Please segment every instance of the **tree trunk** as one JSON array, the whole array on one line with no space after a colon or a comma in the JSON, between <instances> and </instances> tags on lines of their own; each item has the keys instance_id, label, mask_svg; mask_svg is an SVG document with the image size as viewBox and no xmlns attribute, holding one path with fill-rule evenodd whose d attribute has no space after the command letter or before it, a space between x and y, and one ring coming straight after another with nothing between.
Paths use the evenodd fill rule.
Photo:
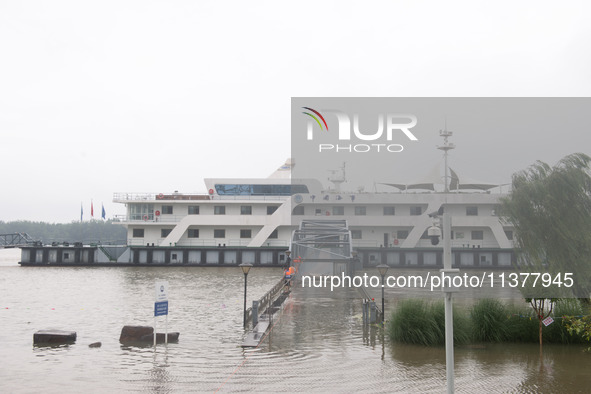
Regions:
<instances>
[{"instance_id":1,"label":"tree trunk","mask_svg":"<svg viewBox=\"0 0 591 394\"><path fill-rule=\"evenodd\" d=\"M542 342L543 344L542 337L542 320L543 319L539 318L539 337L540 353L540 357L542 357Z\"/></svg>"}]
</instances>

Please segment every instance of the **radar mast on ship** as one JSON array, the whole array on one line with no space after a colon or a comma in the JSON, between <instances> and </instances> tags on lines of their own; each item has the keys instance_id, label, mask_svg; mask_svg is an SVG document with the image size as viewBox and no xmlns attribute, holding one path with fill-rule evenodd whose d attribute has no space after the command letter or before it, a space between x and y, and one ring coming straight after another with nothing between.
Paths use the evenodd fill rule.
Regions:
<instances>
[{"instance_id":1,"label":"radar mast on ship","mask_svg":"<svg viewBox=\"0 0 591 394\"><path fill-rule=\"evenodd\" d=\"M328 170L332 173L331 174L328 179L331 182L335 185L335 192L340 193L341 191L341 184L345 182L346 182L346 177L345 170L346 162L343 162L343 166L338 169L334 170Z\"/></svg>"}]
</instances>

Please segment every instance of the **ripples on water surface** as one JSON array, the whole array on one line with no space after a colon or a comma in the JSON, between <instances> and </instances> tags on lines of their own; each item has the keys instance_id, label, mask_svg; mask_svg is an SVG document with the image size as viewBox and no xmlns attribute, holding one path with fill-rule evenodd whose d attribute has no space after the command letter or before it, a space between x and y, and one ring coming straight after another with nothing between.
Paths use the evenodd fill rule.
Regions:
<instances>
[{"instance_id":1,"label":"ripples on water surface","mask_svg":"<svg viewBox=\"0 0 591 394\"><path fill-rule=\"evenodd\" d=\"M315 289L297 289L286 302L283 314L275 322L271 335L256 349L243 350L240 345L242 338L243 273L237 268L102 268L20 267L16 265L20 254L14 250L0 251L0 356L0 391L21 393L108 392L241 392L445 392L445 348L430 348L388 343L375 327L366 328L362 325L359 297L355 291L341 290L337 294ZM456 348L456 392L591 392L591 355L581 353L581 347L545 346L544 362L541 367L537 345L487 345L486 349ZM121 346L118 341L121 328L126 324L153 325L154 284L155 280L167 280L169 284L169 330L181 332L179 344L159 345L157 349ZM74 345L58 347L32 347L33 332L46 327L78 331L78 339ZM248 303L260 297L281 275L280 269L254 268L248 276ZM102 341L102 348L88 348L89 343ZM158 321L159 331L164 331L164 320L162 316Z\"/></svg>"}]
</instances>

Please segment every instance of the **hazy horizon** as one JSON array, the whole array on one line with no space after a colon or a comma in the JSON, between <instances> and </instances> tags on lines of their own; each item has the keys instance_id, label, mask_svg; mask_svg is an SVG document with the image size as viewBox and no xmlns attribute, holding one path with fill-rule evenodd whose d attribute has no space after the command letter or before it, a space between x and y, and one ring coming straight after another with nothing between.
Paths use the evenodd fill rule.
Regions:
<instances>
[{"instance_id":1,"label":"hazy horizon","mask_svg":"<svg viewBox=\"0 0 591 394\"><path fill-rule=\"evenodd\" d=\"M488 4L463 1L371 2L338 1L285 3L271 2L147 2L136 0L93 3L64 0L50 2L34 1L0 3L0 49L4 56L0 68L0 160L3 170L4 193L0 193L0 221L27 220L66 223L80 219L80 204L84 209L84 219L90 218L90 201L94 201L94 218L99 218L104 203L107 218L126 213L123 204L112 203L113 192L205 192L203 178L267 177L290 156L291 97L588 97L591 92L591 53L585 50L591 34L587 18L591 5L583 0L560 3L502 1ZM496 182L509 181L511 174L539 160L553 164L563 156L580 150L589 153L585 130L577 131L583 140L559 142L570 125L543 140L534 135L510 137L518 140L522 155L513 150L493 152L487 146L498 143L493 134L458 128L454 118L447 118L448 128L455 132L454 168L473 179L482 174ZM438 129L444 128L445 118L421 136L424 161L416 174L425 172L440 160ZM489 157L485 163L477 163L480 156ZM402 162L396 172L410 167Z\"/></svg>"}]
</instances>

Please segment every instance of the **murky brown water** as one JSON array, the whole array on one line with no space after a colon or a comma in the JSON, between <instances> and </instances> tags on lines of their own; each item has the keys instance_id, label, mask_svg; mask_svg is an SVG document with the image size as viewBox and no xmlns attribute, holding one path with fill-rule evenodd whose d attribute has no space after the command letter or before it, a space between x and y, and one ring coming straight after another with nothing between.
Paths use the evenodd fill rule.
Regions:
<instances>
[{"instance_id":1,"label":"murky brown water","mask_svg":"<svg viewBox=\"0 0 591 394\"><path fill-rule=\"evenodd\" d=\"M242 322L243 275L238 268L22 268L16 265L18 251L0 251L0 355L0 391L21 393L106 392L228 392L245 391L268 392L445 392L445 348L429 348L389 343L375 327L366 328L362 325L359 295L354 290L341 290L336 296L321 289L296 289L286 303L284 313L275 321L270 336L257 348L244 351L239 345L243 337ZM515 392L591 392L591 354L584 354L580 346L545 346L542 364L535 344L502 344L477 348L461 347L456 349L456 392ZM155 280L168 280L170 306L169 329L181 332L179 343L153 348L122 347L118 341L121 327L126 324L152 325L153 321L154 284ZM77 330L78 339L75 345L52 348L32 346L33 332L47 328ZM248 277L249 300L259 298L282 273L278 269L252 269ZM87 345L100 340L103 347L94 350ZM163 329L164 318L158 318L159 327Z\"/></svg>"}]
</instances>

